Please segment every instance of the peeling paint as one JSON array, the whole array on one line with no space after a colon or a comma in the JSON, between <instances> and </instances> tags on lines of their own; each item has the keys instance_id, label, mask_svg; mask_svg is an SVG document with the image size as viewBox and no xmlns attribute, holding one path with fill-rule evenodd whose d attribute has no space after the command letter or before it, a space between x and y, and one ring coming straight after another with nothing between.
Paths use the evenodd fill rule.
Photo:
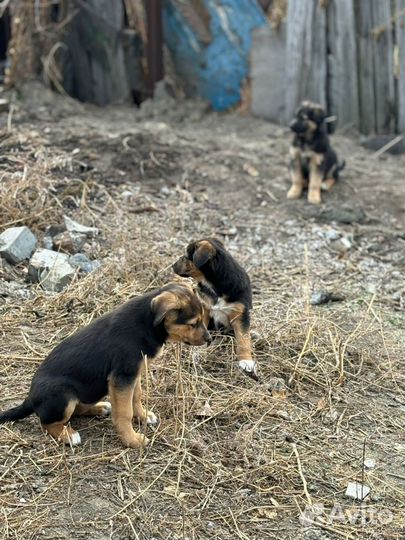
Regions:
<instances>
[{"instance_id":1,"label":"peeling paint","mask_svg":"<svg viewBox=\"0 0 405 540\"><path fill-rule=\"evenodd\" d=\"M215 110L224 110L237 104L240 100L240 88L249 71L249 57L251 45L251 32L255 28L269 23L255 0L203 0L210 15L210 32L213 40L208 45L201 42L189 23L176 7L176 2L169 0L165 0L163 16L165 41L171 52L178 73L184 81L188 95L201 97L209 101Z\"/></svg>"}]
</instances>

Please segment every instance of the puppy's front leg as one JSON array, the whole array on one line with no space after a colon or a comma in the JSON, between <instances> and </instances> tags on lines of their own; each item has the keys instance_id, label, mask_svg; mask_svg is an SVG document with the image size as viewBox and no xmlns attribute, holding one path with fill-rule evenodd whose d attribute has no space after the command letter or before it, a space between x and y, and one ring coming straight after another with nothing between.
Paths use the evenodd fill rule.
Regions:
<instances>
[{"instance_id":1,"label":"puppy's front leg","mask_svg":"<svg viewBox=\"0 0 405 540\"><path fill-rule=\"evenodd\" d=\"M321 189L323 177L323 173L321 167L323 160L323 154L318 154L314 152L311 156L310 161L310 174L308 196L308 201L312 204L321 204Z\"/></svg>"},{"instance_id":2,"label":"puppy's front leg","mask_svg":"<svg viewBox=\"0 0 405 540\"><path fill-rule=\"evenodd\" d=\"M133 412L133 416L138 418L141 422L145 422L149 425L155 425L158 421L156 415L151 411L147 411L143 406L141 400L142 396L141 377L142 375L146 376L147 374L146 362L144 361L135 382L134 390L132 400Z\"/></svg>"},{"instance_id":3,"label":"puppy's front leg","mask_svg":"<svg viewBox=\"0 0 405 540\"><path fill-rule=\"evenodd\" d=\"M244 306L240 306L240 308L236 308L233 312L230 318L230 321L234 332L236 344L236 353L239 365L241 369L253 377L257 379L257 365L252 356L252 352L250 332L249 317Z\"/></svg>"},{"instance_id":4,"label":"puppy's front leg","mask_svg":"<svg viewBox=\"0 0 405 540\"><path fill-rule=\"evenodd\" d=\"M303 176L301 158L301 154L298 148L291 146L290 149L290 174L292 185L287 194L287 199L295 199L300 197L303 189L304 184L304 180Z\"/></svg>"},{"instance_id":5,"label":"puppy's front leg","mask_svg":"<svg viewBox=\"0 0 405 540\"><path fill-rule=\"evenodd\" d=\"M112 421L120 438L125 446L133 448L139 448L148 444L149 440L142 434L136 433L132 427L133 409L133 397L137 378L130 383L125 385L119 384L112 378L109 382L109 392L112 409L111 413L112 417Z\"/></svg>"}]
</instances>

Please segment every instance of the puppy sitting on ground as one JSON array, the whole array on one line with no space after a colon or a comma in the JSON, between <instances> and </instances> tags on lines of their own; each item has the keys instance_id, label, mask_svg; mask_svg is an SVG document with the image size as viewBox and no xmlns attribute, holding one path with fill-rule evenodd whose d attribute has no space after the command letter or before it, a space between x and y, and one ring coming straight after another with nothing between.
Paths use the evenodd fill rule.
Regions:
<instances>
[{"instance_id":1,"label":"puppy sitting on ground","mask_svg":"<svg viewBox=\"0 0 405 540\"><path fill-rule=\"evenodd\" d=\"M132 426L133 416L149 424L157 423L156 416L143 408L141 401L141 373L145 366L145 358L150 359L156 356L166 341L177 341L192 345L202 345L212 340L203 321L203 307L201 301L189 285L172 283L152 292L130 300L110 313L96 320L91 324L65 340L54 349L34 374L28 396L21 405L0 414L0 423L22 419L34 412L39 416L42 428L56 439L72 445L80 444L81 440L79 433L66 425L73 415L107 415L111 410L112 420L117 432L126 447L138 448L148 443L148 439L143 435L135 432ZM98 401L108 393L112 404Z\"/></svg>"},{"instance_id":2,"label":"puppy sitting on ground","mask_svg":"<svg viewBox=\"0 0 405 540\"><path fill-rule=\"evenodd\" d=\"M292 185L286 197L290 199L300 198L303 188L308 187L308 202L315 204L321 203L321 189L328 190L333 186L338 179L339 173L345 166L345 162L338 163L337 155L330 144L325 122L326 115L324 109L319 105L305 100L298 109L294 118L289 125L294 134L293 140L290 147L290 173Z\"/></svg>"},{"instance_id":3,"label":"puppy sitting on ground","mask_svg":"<svg viewBox=\"0 0 405 540\"><path fill-rule=\"evenodd\" d=\"M219 240L208 238L190 243L186 249L186 255L181 257L173 266L174 272L183 277L191 277L198 283L199 293L206 303L210 305L209 315L212 319L216 328L223 327L233 330L236 341L236 352L240 368L251 375L257 377L256 363L252 357L250 334L250 310L252 306L252 294L249 276L245 271L226 250L223 244Z\"/></svg>"}]
</instances>

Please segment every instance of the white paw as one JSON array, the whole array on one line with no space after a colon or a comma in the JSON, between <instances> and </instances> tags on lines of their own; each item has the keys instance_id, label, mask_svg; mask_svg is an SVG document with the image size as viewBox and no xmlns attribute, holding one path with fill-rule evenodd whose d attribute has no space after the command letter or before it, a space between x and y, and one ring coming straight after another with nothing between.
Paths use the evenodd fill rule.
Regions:
<instances>
[{"instance_id":1,"label":"white paw","mask_svg":"<svg viewBox=\"0 0 405 540\"><path fill-rule=\"evenodd\" d=\"M73 446L80 445L81 443L81 437L79 433L80 432L75 432L69 436L69 444L71 444Z\"/></svg>"},{"instance_id":2,"label":"white paw","mask_svg":"<svg viewBox=\"0 0 405 540\"><path fill-rule=\"evenodd\" d=\"M147 418L146 423L149 425L156 425L158 422L157 416L151 411L148 411L147 414Z\"/></svg>"},{"instance_id":3,"label":"white paw","mask_svg":"<svg viewBox=\"0 0 405 540\"><path fill-rule=\"evenodd\" d=\"M245 359L247 360L240 360L239 363L239 368L251 376L256 377L257 377L258 373L257 372L257 364L255 360L249 359Z\"/></svg>"},{"instance_id":4,"label":"white paw","mask_svg":"<svg viewBox=\"0 0 405 540\"><path fill-rule=\"evenodd\" d=\"M109 402L105 402L100 410L100 416L104 416L103 417L107 416L111 414L112 407L110 403Z\"/></svg>"}]
</instances>

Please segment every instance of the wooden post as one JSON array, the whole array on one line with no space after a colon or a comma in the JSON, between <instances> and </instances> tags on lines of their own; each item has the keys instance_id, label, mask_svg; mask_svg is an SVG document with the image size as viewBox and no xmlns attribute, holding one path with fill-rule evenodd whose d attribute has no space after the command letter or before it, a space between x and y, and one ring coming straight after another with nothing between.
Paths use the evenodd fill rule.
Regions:
<instances>
[{"instance_id":1,"label":"wooden post","mask_svg":"<svg viewBox=\"0 0 405 540\"><path fill-rule=\"evenodd\" d=\"M328 87L329 113L337 116L337 122L338 126L352 125L357 128L359 127L358 87L357 74L357 50L355 17L353 0L334 0L328 3L327 25L328 29Z\"/></svg>"},{"instance_id":2,"label":"wooden post","mask_svg":"<svg viewBox=\"0 0 405 540\"><path fill-rule=\"evenodd\" d=\"M327 103L326 89L327 67L326 26L326 12L319 1L309 0L289 0L287 14L287 35L286 88L286 119L290 119L301 100L308 99L315 101L326 107Z\"/></svg>"},{"instance_id":3,"label":"wooden post","mask_svg":"<svg viewBox=\"0 0 405 540\"><path fill-rule=\"evenodd\" d=\"M396 0L395 5L395 28L398 66L399 72L396 82L397 90L396 88L397 100L397 131L405 135L405 0Z\"/></svg>"}]
</instances>

